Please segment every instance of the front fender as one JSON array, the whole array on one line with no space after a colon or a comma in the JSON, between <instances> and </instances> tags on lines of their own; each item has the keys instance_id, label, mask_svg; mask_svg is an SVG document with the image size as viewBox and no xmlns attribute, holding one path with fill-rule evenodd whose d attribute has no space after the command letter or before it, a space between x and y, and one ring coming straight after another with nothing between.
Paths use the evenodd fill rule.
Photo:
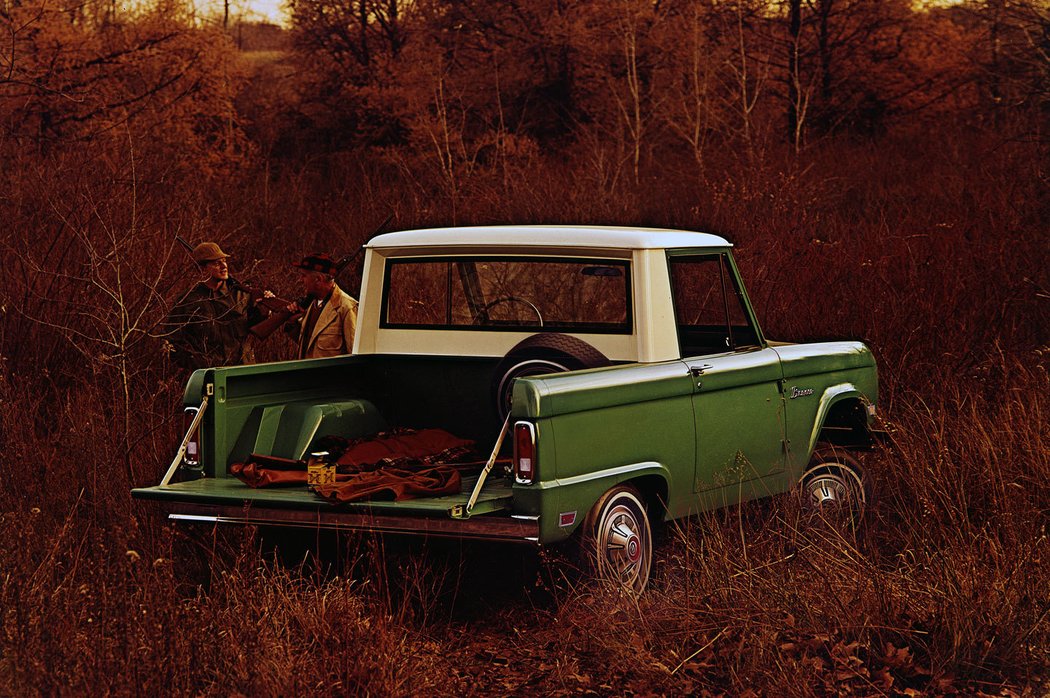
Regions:
<instances>
[{"instance_id":1,"label":"front fender","mask_svg":"<svg viewBox=\"0 0 1050 698\"><path fill-rule=\"evenodd\" d=\"M822 394L807 446L806 459L807 463L814 450L828 415L833 407L837 404L847 400L858 399L866 406L870 404L870 400L855 384L847 382L829 386Z\"/></svg>"}]
</instances>

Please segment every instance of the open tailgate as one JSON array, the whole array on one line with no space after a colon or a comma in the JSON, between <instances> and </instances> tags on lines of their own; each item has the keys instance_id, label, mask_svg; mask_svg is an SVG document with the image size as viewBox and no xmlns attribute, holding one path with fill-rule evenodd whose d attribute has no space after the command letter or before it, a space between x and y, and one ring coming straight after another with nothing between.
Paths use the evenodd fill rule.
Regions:
<instances>
[{"instance_id":1,"label":"open tailgate","mask_svg":"<svg viewBox=\"0 0 1050 698\"><path fill-rule=\"evenodd\" d=\"M236 478L202 478L197 480L133 489L132 497L157 502L171 519L180 521L226 523L372 531L387 533L405 533L467 538L537 542L539 529L538 517L510 515L512 492L510 485L502 481L487 481L469 518L453 518L453 512L462 512L477 481L477 474L464 476L460 493L453 495L395 501L372 501L334 504L320 498L304 487L270 488L253 489Z\"/></svg>"}]
</instances>

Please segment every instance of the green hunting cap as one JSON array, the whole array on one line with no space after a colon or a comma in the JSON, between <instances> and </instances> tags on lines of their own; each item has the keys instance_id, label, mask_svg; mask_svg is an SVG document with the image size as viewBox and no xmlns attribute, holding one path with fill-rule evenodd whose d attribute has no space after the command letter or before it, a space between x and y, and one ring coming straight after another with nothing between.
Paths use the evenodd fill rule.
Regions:
<instances>
[{"instance_id":1,"label":"green hunting cap","mask_svg":"<svg viewBox=\"0 0 1050 698\"><path fill-rule=\"evenodd\" d=\"M201 264L227 258L231 256L222 251L218 244L213 242L203 242L196 246L193 251L193 257L196 263Z\"/></svg>"}]
</instances>

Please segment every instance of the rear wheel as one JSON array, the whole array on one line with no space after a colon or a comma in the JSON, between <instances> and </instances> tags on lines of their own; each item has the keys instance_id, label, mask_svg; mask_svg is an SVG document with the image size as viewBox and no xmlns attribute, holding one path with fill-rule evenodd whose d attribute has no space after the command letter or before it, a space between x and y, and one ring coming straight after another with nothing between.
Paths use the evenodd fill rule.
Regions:
<instances>
[{"instance_id":1,"label":"rear wheel","mask_svg":"<svg viewBox=\"0 0 1050 698\"><path fill-rule=\"evenodd\" d=\"M622 485L607 491L594 506L584 522L580 541L582 557L589 571L600 581L635 594L641 594L647 586L651 567L653 550L651 530L645 506L638 491L633 487Z\"/></svg>"}]
</instances>

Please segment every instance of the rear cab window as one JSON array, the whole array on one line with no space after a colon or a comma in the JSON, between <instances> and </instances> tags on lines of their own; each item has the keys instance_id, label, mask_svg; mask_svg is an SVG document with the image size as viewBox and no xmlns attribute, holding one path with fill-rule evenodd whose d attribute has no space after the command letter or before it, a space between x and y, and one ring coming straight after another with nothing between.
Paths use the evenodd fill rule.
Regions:
<instances>
[{"instance_id":1,"label":"rear cab window","mask_svg":"<svg viewBox=\"0 0 1050 698\"><path fill-rule=\"evenodd\" d=\"M391 259L387 264L380 327L399 329L444 329L490 331L548 331L606 334L630 334L633 328L630 262L622 259L502 256Z\"/></svg>"}]
</instances>

